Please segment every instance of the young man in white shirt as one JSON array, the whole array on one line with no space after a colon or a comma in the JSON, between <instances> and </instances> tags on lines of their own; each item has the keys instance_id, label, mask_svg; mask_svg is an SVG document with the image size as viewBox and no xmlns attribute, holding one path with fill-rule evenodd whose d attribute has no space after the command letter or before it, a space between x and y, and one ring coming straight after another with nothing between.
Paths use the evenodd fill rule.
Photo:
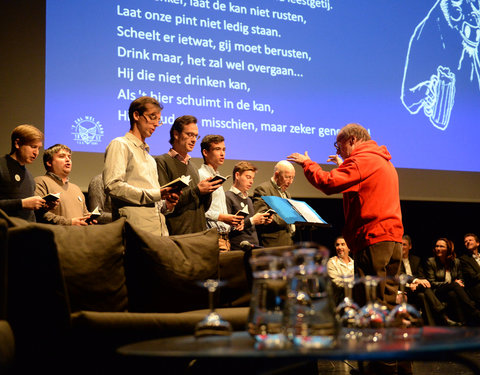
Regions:
<instances>
[{"instance_id":1,"label":"young man in white shirt","mask_svg":"<svg viewBox=\"0 0 480 375\"><path fill-rule=\"evenodd\" d=\"M212 200L209 209L205 214L208 228L216 228L220 235L219 246L221 251L226 251L230 250L230 243L228 237L229 232L233 229L239 230L243 230L243 217L228 213L226 203L225 192L222 185L212 193ZM219 175L218 168L224 164L226 150L224 137L220 135L208 135L202 138L201 146L201 150L204 162L198 171L201 181Z\"/></svg>"}]
</instances>

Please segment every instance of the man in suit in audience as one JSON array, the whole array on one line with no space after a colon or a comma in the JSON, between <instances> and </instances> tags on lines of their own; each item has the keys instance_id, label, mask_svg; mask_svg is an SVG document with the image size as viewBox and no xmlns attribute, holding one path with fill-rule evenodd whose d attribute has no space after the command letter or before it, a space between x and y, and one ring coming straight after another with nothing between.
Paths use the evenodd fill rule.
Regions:
<instances>
[{"instance_id":1,"label":"man in suit in audience","mask_svg":"<svg viewBox=\"0 0 480 375\"><path fill-rule=\"evenodd\" d=\"M155 158L157 165L158 175L160 187L182 176L191 176L190 186L182 188L180 197L174 211L168 214L166 218L168 229L171 235L199 232L207 229L205 213L209 210L212 198L212 193L221 186L221 181L211 182L212 177L202 180L199 178L198 168L192 161L189 152L192 152L197 141L200 137L198 133L197 119L193 116L186 115L175 119L170 130L170 138L169 142L172 146L168 152Z\"/></svg>"},{"instance_id":2,"label":"man in suit in audience","mask_svg":"<svg viewBox=\"0 0 480 375\"><path fill-rule=\"evenodd\" d=\"M293 182L295 175L295 170L292 164L285 160L281 160L275 166L273 176L267 181L256 187L254 191L253 198L254 207L256 213L262 213L270 209L261 196L276 196L284 198L292 198L287 189ZM257 228L260 244L265 247L289 245L293 244L293 236L295 229L294 225L287 224L278 214L274 214L272 222L270 224Z\"/></svg>"},{"instance_id":3,"label":"man in suit in audience","mask_svg":"<svg viewBox=\"0 0 480 375\"><path fill-rule=\"evenodd\" d=\"M408 300L413 302L416 298L414 294L417 291L422 290L422 292L424 288L430 288L431 286L428 280L424 279L423 271L421 265L421 258L410 253L412 248L412 244L411 239L409 235L403 235L402 240L402 261L400 265L400 274L405 274L411 277L407 284L406 289Z\"/></svg>"},{"instance_id":4,"label":"man in suit in audience","mask_svg":"<svg viewBox=\"0 0 480 375\"><path fill-rule=\"evenodd\" d=\"M19 125L11 132L11 150L9 154L0 157L0 207L7 215L21 218L30 221L36 221L34 211L45 207L47 203L43 198L35 194L35 184L34 179L30 172L26 168L26 164L30 164L34 162L38 155L43 143L44 135L40 130L31 125ZM54 206L48 205L48 209Z\"/></svg>"},{"instance_id":5,"label":"man in suit in audience","mask_svg":"<svg viewBox=\"0 0 480 375\"><path fill-rule=\"evenodd\" d=\"M86 206L84 195L80 188L69 180L69 175L72 169L72 154L71 150L68 146L61 144L55 144L44 151L43 157L43 161L46 171L46 175L35 177L36 187L35 193L40 196L45 196L49 194L59 194L58 205L54 208L48 211L40 210L36 212L37 217L37 221L53 224L62 225L72 225L83 226L88 225L87 219L91 216Z\"/></svg>"},{"instance_id":6,"label":"man in suit in audience","mask_svg":"<svg viewBox=\"0 0 480 375\"><path fill-rule=\"evenodd\" d=\"M466 253L460 257L461 266L465 284L465 289L477 306L480 308L480 255L478 250L480 245L479 239L477 235L472 233L468 233L464 235L464 244L466 249Z\"/></svg>"},{"instance_id":7,"label":"man in suit in audience","mask_svg":"<svg viewBox=\"0 0 480 375\"><path fill-rule=\"evenodd\" d=\"M129 107L130 130L122 137L118 137L111 141L106 150L103 177L106 193L110 195L112 206L112 220L124 217L131 223L146 231L156 235L164 236L169 234L165 224L164 213L171 212L178 201L178 194L172 192L168 189L160 189L155 161L149 153L150 149L145 140L152 135L157 127L161 125L161 111L164 107L154 98L144 96L134 100Z\"/></svg>"}]
</instances>

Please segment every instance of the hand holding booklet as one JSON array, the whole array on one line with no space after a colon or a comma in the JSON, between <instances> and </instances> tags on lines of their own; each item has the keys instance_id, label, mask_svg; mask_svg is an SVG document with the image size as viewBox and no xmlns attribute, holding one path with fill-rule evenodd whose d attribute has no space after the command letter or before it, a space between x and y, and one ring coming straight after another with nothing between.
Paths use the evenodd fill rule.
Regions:
<instances>
[{"instance_id":1,"label":"hand holding booklet","mask_svg":"<svg viewBox=\"0 0 480 375\"><path fill-rule=\"evenodd\" d=\"M211 180L210 182L212 182L220 180L222 184L229 178L232 176L230 175L227 176L215 175Z\"/></svg>"},{"instance_id":2,"label":"hand holding booklet","mask_svg":"<svg viewBox=\"0 0 480 375\"><path fill-rule=\"evenodd\" d=\"M239 209L235 215L236 216L241 216L245 217L249 215L249 212L248 207L246 204L240 211Z\"/></svg>"},{"instance_id":3,"label":"hand holding booklet","mask_svg":"<svg viewBox=\"0 0 480 375\"><path fill-rule=\"evenodd\" d=\"M46 195L41 198L48 202L52 202L58 200L60 197L60 193L50 193Z\"/></svg>"},{"instance_id":4,"label":"hand holding booklet","mask_svg":"<svg viewBox=\"0 0 480 375\"><path fill-rule=\"evenodd\" d=\"M88 223L92 222L92 221L97 219L101 214L97 206L91 213L90 217L84 222Z\"/></svg>"},{"instance_id":5,"label":"hand holding booklet","mask_svg":"<svg viewBox=\"0 0 480 375\"><path fill-rule=\"evenodd\" d=\"M172 181L162 186L161 186L160 190L165 188L170 187L174 190L181 190L185 187L189 186L191 180L191 176L187 175L189 176L181 175L183 176L179 177Z\"/></svg>"}]
</instances>

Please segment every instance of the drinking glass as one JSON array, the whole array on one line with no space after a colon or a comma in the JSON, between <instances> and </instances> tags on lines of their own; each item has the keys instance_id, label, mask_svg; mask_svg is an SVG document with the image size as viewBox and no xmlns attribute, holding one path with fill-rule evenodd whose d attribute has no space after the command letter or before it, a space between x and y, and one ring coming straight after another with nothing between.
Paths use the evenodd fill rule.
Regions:
<instances>
[{"instance_id":1,"label":"drinking glass","mask_svg":"<svg viewBox=\"0 0 480 375\"><path fill-rule=\"evenodd\" d=\"M355 303L352 296L353 294L353 288L355 284L355 279L351 276L343 276L344 280L344 298L338 305L335 311L337 319L342 329L342 333L341 338L350 339L356 339L358 336L358 316L360 308L357 303Z\"/></svg>"},{"instance_id":2,"label":"drinking glass","mask_svg":"<svg viewBox=\"0 0 480 375\"><path fill-rule=\"evenodd\" d=\"M376 298L376 291L378 283L381 279L379 277L367 276L362 279L365 287L367 302L363 307L361 307L357 316L357 324L359 328L362 328L363 332L362 339L367 341L376 342L384 338L384 331L386 318L388 314L388 310L387 307L379 303Z\"/></svg>"},{"instance_id":3,"label":"drinking glass","mask_svg":"<svg viewBox=\"0 0 480 375\"><path fill-rule=\"evenodd\" d=\"M282 254L264 250L258 253L253 254L249 261L251 266L253 279L252 294L247 326L247 330L251 336L255 338L257 348L284 348L289 344L284 334L283 325L283 313L286 296L286 290L287 284L285 273L284 259Z\"/></svg>"},{"instance_id":4,"label":"drinking glass","mask_svg":"<svg viewBox=\"0 0 480 375\"><path fill-rule=\"evenodd\" d=\"M218 280L213 279L209 279L201 284L208 290L209 300L209 307L210 311L203 320L198 323L195 328L195 337L216 336L214 335L229 336L232 332L232 328L231 324L227 321L223 320L219 314L215 311L214 306L214 295L221 282Z\"/></svg>"},{"instance_id":5,"label":"drinking glass","mask_svg":"<svg viewBox=\"0 0 480 375\"><path fill-rule=\"evenodd\" d=\"M387 317L386 322L387 327L392 328L391 335L393 339L406 339L413 338L421 334L421 327L423 327L423 320L419 310L412 305L407 303L405 289L409 277L405 274L401 274L399 278L400 284L400 289L402 300L399 304L394 307Z\"/></svg>"},{"instance_id":6,"label":"drinking glass","mask_svg":"<svg viewBox=\"0 0 480 375\"><path fill-rule=\"evenodd\" d=\"M328 259L328 250L313 243L303 243L298 245L296 249L291 252L289 259L289 265L287 269L288 287L287 301L284 318L287 337L297 346L303 348L324 348L334 346L338 327L335 317L333 296L330 282L326 270L326 263Z\"/></svg>"}]
</instances>

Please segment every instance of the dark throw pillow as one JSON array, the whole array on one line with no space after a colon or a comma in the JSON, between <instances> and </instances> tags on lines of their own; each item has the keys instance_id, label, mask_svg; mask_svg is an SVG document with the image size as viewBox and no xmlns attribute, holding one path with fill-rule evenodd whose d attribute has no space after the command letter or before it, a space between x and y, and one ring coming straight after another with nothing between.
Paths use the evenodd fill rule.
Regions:
<instances>
[{"instance_id":1,"label":"dark throw pillow","mask_svg":"<svg viewBox=\"0 0 480 375\"><path fill-rule=\"evenodd\" d=\"M53 231L61 267L69 297L72 312L83 310L89 310L103 312L118 312L126 310L128 302L124 264L124 256L125 252L123 234L125 219L122 218L114 222L103 225L75 226L66 226L43 224Z\"/></svg>"},{"instance_id":2,"label":"dark throw pillow","mask_svg":"<svg viewBox=\"0 0 480 375\"><path fill-rule=\"evenodd\" d=\"M126 249L125 267L129 300L129 311L138 312L179 312L197 309L208 308L208 295L206 289L200 285L204 280L218 277L219 252L217 231L213 229L191 234L159 237L126 222Z\"/></svg>"}]
</instances>

